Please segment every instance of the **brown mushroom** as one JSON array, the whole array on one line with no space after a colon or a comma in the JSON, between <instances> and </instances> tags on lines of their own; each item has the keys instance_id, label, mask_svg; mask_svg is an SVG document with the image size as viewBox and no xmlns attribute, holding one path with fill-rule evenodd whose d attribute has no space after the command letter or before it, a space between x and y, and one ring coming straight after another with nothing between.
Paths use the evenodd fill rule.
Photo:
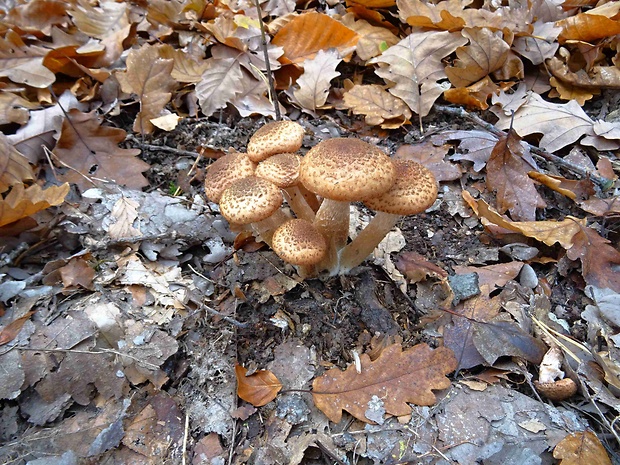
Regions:
<instances>
[{"instance_id":1,"label":"brown mushroom","mask_svg":"<svg viewBox=\"0 0 620 465\"><path fill-rule=\"evenodd\" d=\"M290 218L281 208L283 197L281 191L276 185L265 179L255 176L249 176L234 182L224 190L220 200L220 209L222 216L232 224L250 225L255 234L257 239L271 245L271 239L275 229Z\"/></svg>"},{"instance_id":2,"label":"brown mushroom","mask_svg":"<svg viewBox=\"0 0 620 465\"><path fill-rule=\"evenodd\" d=\"M534 385L539 393L544 397L557 402L565 400L576 394L577 390L577 384L570 378L565 378L555 381L545 382L535 381Z\"/></svg>"},{"instance_id":3,"label":"brown mushroom","mask_svg":"<svg viewBox=\"0 0 620 465\"><path fill-rule=\"evenodd\" d=\"M268 123L261 127L251 136L247 146L247 153L250 159L255 162L259 162L275 154L290 152L294 152L300 149L305 131L302 126L295 122L283 120Z\"/></svg>"},{"instance_id":4,"label":"brown mushroom","mask_svg":"<svg viewBox=\"0 0 620 465\"><path fill-rule=\"evenodd\" d=\"M376 211L376 215L354 240L343 249L340 256L340 268L339 272L345 274L355 267L362 263L364 259L372 253L375 248L403 215L412 215L422 212L432 205L437 197L438 189L437 182L432 172L422 165L410 160L394 160L394 165L396 169L396 181L388 191L364 202L367 207Z\"/></svg>"},{"instance_id":5,"label":"brown mushroom","mask_svg":"<svg viewBox=\"0 0 620 465\"><path fill-rule=\"evenodd\" d=\"M316 264L322 260L327 250L327 245L325 239L309 221L301 219L292 219L283 224L275 231L273 236L272 247L275 253L288 263L305 266Z\"/></svg>"},{"instance_id":6,"label":"brown mushroom","mask_svg":"<svg viewBox=\"0 0 620 465\"><path fill-rule=\"evenodd\" d=\"M235 181L254 174L256 164L249 159L247 155L243 153L235 152L223 156L211 164L205 174L204 187L207 198L216 203L220 202L221 195L226 188Z\"/></svg>"},{"instance_id":7,"label":"brown mushroom","mask_svg":"<svg viewBox=\"0 0 620 465\"><path fill-rule=\"evenodd\" d=\"M256 169L255 174L272 182L283 189L287 202L297 217L310 221L314 221L315 212L308 204L305 197L299 188L299 175L301 159L300 155L289 153L283 153L274 155L259 163Z\"/></svg>"},{"instance_id":8,"label":"brown mushroom","mask_svg":"<svg viewBox=\"0 0 620 465\"><path fill-rule=\"evenodd\" d=\"M386 192L395 181L395 168L390 158L377 147L357 139L349 138L333 138L321 142L311 149L303 158L301 163L300 178L303 185L312 192L323 197L323 202L316 214L314 224L328 241L329 249L324 266L332 271L337 266L338 252L347 242L348 236L350 202L368 199Z\"/></svg>"}]
</instances>

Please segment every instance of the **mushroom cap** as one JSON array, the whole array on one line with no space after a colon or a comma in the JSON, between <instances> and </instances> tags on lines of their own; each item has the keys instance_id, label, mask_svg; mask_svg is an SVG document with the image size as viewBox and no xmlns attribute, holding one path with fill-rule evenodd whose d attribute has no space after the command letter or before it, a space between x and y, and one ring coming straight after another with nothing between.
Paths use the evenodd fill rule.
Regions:
<instances>
[{"instance_id":1,"label":"mushroom cap","mask_svg":"<svg viewBox=\"0 0 620 465\"><path fill-rule=\"evenodd\" d=\"M378 148L361 140L352 138L333 138L321 142L311 149L302 159L300 173L300 180L307 189L328 199L347 202L363 200L379 195L387 191L395 181L396 171L391 159L382 151Z\"/></svg>"},{"instance_id":2,"label":"mushroom cap","mask_svg":"<svg viewBox=\"0 0 620 465\"><path fill-rule=\"evenodd\" d=\"M211 164L205 175L204 185L207 198L216 203L219 203L223 192L227 187L235 181L252 175L257 165L249 159L246 154L235 152L223 156Z\"/></svg>"},{"instance_id":3,"label":"mushroom cap","mask_svg":"<svg viewBox=\"0 0 620 465\"><path fill-rule=\"evenodd\" d=\"M411 160L393 160L396 168L396 180L390 189L381 195L365 200L365 205L371 209L397 215L412 215L422 212L432 205L437 198L438 188L436 179L432 172L424 166Z\"/></svg>"},{"instance_id":4,"label":"mushroom cap","mask_svg":"<svg viewBox=\"0 0 620 465\"><path fill-rule=\"evenodd\" d=\"M279 209L283 201L283 197L280 189L274 184L262 178L255 176L248 176L232 183L229 187L224 190L220 200L220 209L222 216L231 223L242 224L248 224L261 221L272 215L275 211Z\"/></svg>"},{"instance_id":5,"label":"mushroom cap","mask_svg":"<svg viewBox=\"0 0 620 465\"><path fill-rule=\"evenodd\" d=\"M273 155L288 152L294 152L300 149L305 131L301 125L292 121L282 120L268 123L257 130L250 138L247 147L247 154L252 161L257 162L264 160Z\"/></svg>"},{"instance_id":6,"label":"mushroom cap","mask_svg":"<svg viewBox=\"0 0 620 465\"><path fill-rule=\"evenodd\" d=\"M577 384L570 378L565 378L551 382L543 382L535 381L534 384L539 393L543 396L553 401L561 401L569 398L576 394L577 390Z\"/></svg>"},{"instance_id":7,"label":"mushroom cap","mask_svg":"<svg viewBox=\"0 0 620 465\"><path fill-rule=\"evenodd\" d=\"M281 188L286 188L294 186L298 184L301 159L299 155L291 153L281 153L268 158L258 164L255 174L272 182Z\"/></svg>"},{"instance_id":8,"label":"mushroom cap","mask_svg":"<svg viewBox=\"0 0 620 465\"><path fill-rule=\"evenodd\" d=\"M327 251L327 243L325 239L311 222L303 219L292 219L283 224L274 232L272 240L272 248L277 255L285 261L294 265L309 266L319 263L324 257Z\"/></svg>"}]
</instances>

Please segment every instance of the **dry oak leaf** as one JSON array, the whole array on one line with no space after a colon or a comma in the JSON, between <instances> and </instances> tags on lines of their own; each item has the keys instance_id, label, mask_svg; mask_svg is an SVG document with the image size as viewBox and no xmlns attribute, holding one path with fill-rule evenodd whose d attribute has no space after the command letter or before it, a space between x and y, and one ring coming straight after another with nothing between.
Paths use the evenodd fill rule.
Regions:
<instances>
[{"instance_id":1,"label":"dry oak leaf","mask_svg":"<svg viewBox=\"0 0 620 465\"><path fill-rule=\"evenodd\" d=\"M71 14L73 21L80 31L89 36L98 39L104 39L112 34L125 28L129 23L127 17L127 12L128 4L123 2L105 1L100 1L96 7L85 1L79 1L69 13Z\"/></svg>"},{"instance_id":2,"label":"dry oak leaf","mask_svg":"<svg viewBox=\"0 0 620 465\"><path fill-rule=\"evenodd\" d=\"M459 33L428 31L413 33L388 49L381 55L372 59L370 63L379 64L379 68L374 71L390 85L389 92L403 100L420 118L428 114L433 104L444 90L437 81L447 78L442 60L446 56L453 52L457 47L466 43L467 39Z\"/></svg>"},{"instance_id":3,"label":"dry oak leaf","mask_svg":"<svg viewBox=\"0 0 620 465\"><path fill-rule=\"evenodd\" d=\"M431 139L435 145L442 145L451 140L456 140L460 141L458 147L460 150L449 158L456 161L465 160L472 162L474 171L478 172L483 169L491 155L492 151L498 141L498 137L489 132L477 130L455 130L453 131L446 131L432 136Z\"/></svg>"},{"instance_id":4,"label":"dry oak leaf","mask_svg":"<svg viewBox=\"0 0 620 465\"><path fill-rule=\"evenodd\" d=\"M55 82L55 74L43 65L43 61L49 50L39 46L30 45L26 45L22 39L15 31L9 30L0 41L0 77L7 77L13 82L26 84L38 88L44 88Z\"/></svg>"},{"instance_id":5,"label":"dry oak leaf","mask_svg":"<svg viewBox=\"0 0 620 465\"><path fill-rule=\"evenodd\" d=\"M362 19L356 21L355 17L352 13L348 13L342 17L342 23L357 33L359 37L356 48L356 54L364 61L381 54L383 50L392 45L398 43L399 38L388 29L384 27L380 27L372 25L367 21Z\"/></svg>"},{"instance_id":6,"label":"dry oak leaf","mask_svg":"<svg viewBox=\"0 0 620 465\"><path fill-rule=\"evenodd\" d=\"M548 95L549 98L559 98L566 101L574 100L581 106L582 106L595 95L601 94L599 90L591 88L589 89L584 87L576 86L568 82L563 81L555 77L550 77L549 82L552 88Z\"/></svg>"},{"instance_id":7,"label":"dry oak leaf","mask_svg":"<svg viewBox=\"0 0 620 465\"><path fill-rule=\"evenodd\" d=\"M572 246L567 249L567 256L572 260L580 260L582 264L582 274L587 284L590 284L600 288L608 288L620 293L620 252L610 245L610 241L602 237L593 229L580 223L580 230L572 237Z\"/></svg>"},{"instance_id":8,"label":"dry oak leaf","mask_svg":"<svg viewBox=\"0 0 620 465\"><path fill-rule=\"evenodd\" d=\"M551 22L536 21L533 25L534 30L528 35L516 37L512 44L512 50L522 56L526 58L535 65L542 64L545 60L554 56L559 46L556 40L562 29Z\"/></svg>"},{"instance_id":9,"label":"dry oak leaf","mask_svg":"<svg viewBox=\"0 0 620 465\"><path fill-rule=\"evenodd\" d=\"M69 22L69 18L67 12L68 3L55 0L39 0L29 2L19 5L15 5L1 21L6 24L11 26L24 35L26 32L40 38L43 36L50 36L53 26L58 25L65 28Z\"/></svg>"},{"instance_id":10,"label":"dry oak leaf","mask_svg":"<svg viewBox=\"0 0 620 465\"><path fill-rule=\"evenodd\" d=\"M546 221L514 222L507 219L491 208L484 200L480 199L476 200L468 192L464 190L462 196L467 204L472 208L477 216L481 218L482 223L486 225L490 223L535 239L544 243L549 246L559 243L564 249L568 249L573 246L573 238L586 223L586 219L579 219L570 216L561 221Z\"/></svg>"},{"instance_id":11,"label":"dry oak leaf","mask_svg":"<svg viewBox=\"0 0 620 465\"><path fill-rule=\"evenodd\" d=\"M525 158L525 147L516 133L511 128L505 136L501 137L494 148L487 163L487 186L496 192L497 207L500 213L509 211L514 221L534 221L536 217L536 208L545 208L546 204L537 191L533 181L527 174L531 169L531 165Z\"/></svg>"},{"instance_id":12,"label":"dry oak leaf","mask_svg":"<svg viewBox=\"0 0 620 465\"><path fill-rule=\"evenodd\" d=\"M352 110L355 115L364 115L366 124L373 126L380 125L385 128L384 123L391 128L396 123L404 124L411 116L411 112L406 104L400 99L389 93L382 86L375 84L370 85L355 85L343 95L344 103L346 107Z\"/></svg>"},{"instance_id":13,"label":"dry oak leaf","mask_svg":"<svg viewBox=\"0 0 620 465\"><path fill-rule=\"evenodd\" d=\"M5 198L0 200L0 225L1 227L32 215L51 206L57 206L64 202L64 200L69 191L69 184L66 183L59 186L52 186L44 190L39 185L35 184L27 188L22 184L16 184L6 196Z\"/></svg>"},{"instance_id":14,"label":"dry oak leaf","mask_svg":"<svg viewBox=\"0 0 620 465\"><path fill-rule=\"evenodd\" d=\"M344 372L337 368L333 368L313 381L312 395L315 404L333 423L339 423L342 417L342 410L346 410L358 419L367 423L371 422L364 413L369 409L369 402L376 396L383 401L386 413L397 416L411 414L411 409L408 402L420 405L433 405L436 401L436 395L431 391L448 388L451 381L445 376L456 369L457 361L452 351L442 346L434 350L424 343L403 351L399 343L385 348L376 360L372 361L367 353L360 355L361 373L357 373L355 365L349 366Z\"/></svg>"},{"instance_id":15,"label":"dry oak leaf","mask_svg":"<svg viewBox=\"0 0 620 465\"><path fill-rule=\"evenodd\" d=\"M464 28L460 33L469 40L469 45L460 47L456 49L457 59L454 66L446 67L445 71L452 84L456 87L465 87L479 80L502 67L506 61L510 48L509 44L505 42L500 31L494 32L487 28Z\"/></svg>"},{"instance_id":16,"label":"dry oak leaf","mask_svg":"<svg viewBox=\"0 0 620 465\"><path fill-rule=\"evenodd\" d=\"M275 399L278 392L282 389L282 385L274 374L268 370L261 370L257 371L250 376L246 376L247 369L236 363L235 370L237 381L237 395L242 399L257 407L263 406Z\"/></svg>"},{"instance_id":17,"label":"dry oak leaf","mask_svg":"<svg viewBox=\"0 0 620 465\"><path fill-rule=\"evenodd\" d=\"M33 181L34 177L34 173L29 162L9 141L4 134L0 133L0 193L4 193L12 186L29 181Z\"/></svg>"},{"instance_id":18,"label":"dry oak leaf","mask_svg":"<svg viewBox=\"0 0 620 465\"><path fill-rule=\"evenodd\" d=\"M92 187L95 180L104 180L134 188L145 187L149 183L141 173L149 168L148 164L137 158L141 150L119 148L118 144L126 138L126 133L123 129L101 126L95 112L83 113L73 108L68 114L68 118L64 119L61 135L53 151L62 166L69 168L65 173L60 175L61 180L77 184L83 190Z\"/></svg>"},{"instance_id":19,"label":"dry oak leaf","mask_svg":"<svg viewBox=\"0 0 620 465\"><path fill-rule=\"evenodd\" d=\"M176 82L171 76L174 64L174 59L161 59L158 47L145 45L138 49L131 51L127 59L127 67L125 71L116 75L124 92L135 94L140 102L140 109L133 126L133 130L141 134L150 134L155 128L151 120L162 116L164 108L170 100Z\"/></svg>"},{"instance_id":20,"label":"dry oak leaf","mask_svg":"<svg viewBox=\"0 0 620 465\"><path fill-rule=\"evenodd\" d=\"M1 346L13 340L18 335L26 321L36 312L30 311L25 314L15 319L0 329L0 346Z\"/></svg>"},{"instance_id":21,"label":"dry oak leaf","mask_svg":"<svg viewBox=\"0 0 620 465\"><path fill-rule=\"evenodd\" d=\"M613 465L607 453L605 448L595 434L590 431L582 431L575 433L569 434L556 445L553 451L553 457L560 460L560 465L580 465L584 464L593 465Z\"/></svg>"},{"instance_id":22,"label":"dry oak leaf","mask_svg":"<svg viewBox=\"0 0 620 465\"><path fill-rule=\"evenodd\" d=\"M294 63L298 64L310 58L314 57L319 50L327 50L334 47L344 59L351 54L359 38L358 34L334 19L325 14L314 12L309 12L297 16L279 30L272 40L273 45L281 46L284 50L284 55L279 59L282 63L287 64Z\"/></svg>"},{"instance_id":23,"label":"dry oak leaf","mask_svg":"<svg viewBox=\"0 0 620 465\"><path fill-rule=\"evenodd\" d=\"M570 180L560 176L549 175L539 172L531 171L527 174L537 181L555 191L575 201L584 200L595 194L594 184L590 179Z\"/></svg>"},{"instance_id":24,"label":"dry oak leaf","mask_svg":"<svg viewBox=\"0 0 620 465\"><path fill-rule=\"evenodd\" d=\"M450 145L444 145L438 146L431 141L426 141L421 143L408 145L403 145L398 148L394 156L395 158L402 159L412 160L425 166L433 173L437 182L460 179L462 172L458 165L444 160L444 158L450 149Z\"/></svg>"},{"instance_id":25,"label":"dry oak leaf","mask_svg":"<svg viewBox=\"0 0 620 465\"><path fill-rule=\"evenodd\" d=\"M180 49L175 49L171 46L165 43L159 50L161 58L168 59L172 59L174 63L171 75L174 80L185 83L195 83L200 82L203 74L208 67L208 62L200 57L193 56Z\"/></svg>"},{"instance_id":26,"label":"dry oak leaf","mask_svg":"<svg viewBox=\"0 0 620 465\"><path fill-rule=\"evenodd\" d=\"M546 66L553 75L564 83L585 88L591 91L604 88L615 89L620 89L620 69L615 66L602 66L598 65L591 67L587 72L584 68L573 72L568 65L557 57L554 57L546 61Z\"/></svg>"},{"instance_id":27,"label":"dry oak leaf","mask_svg":"<svg viewBox=\"0 0 620 465\"><path fill-rule=\"evenodd\" d=\"M330 81L341 74L335 69L341 61L337 51L332 49L328 51L319 50L314 58L305 60L302 65L304 72L297 80L298 89L293 90L294 101L304 109L313 113L324 106L331 86Z\"/></svg>"},{"instance_id":28,"label":"dry oak leaf","mask_svg":"<svg viewBox=\"0 0 620 465\"><path fill-rule=\"evenodd\" d=\"M41 107L38 103L31 102L17 95L10 92L0 92L0 125L4 125L10 123L16 123L20 125L24 125L28 122L30 115L30 111Z\"/></svg>"},{"instance_id":29,"label":"dry oak leaf","mask_svg":"<svg viewBox=\"0 0 620 465\"><path fill-rule=\"evenodd\" d=\"M243 75L240 63L237 59L231 58L218 59L214 58L207 59L208 67L204 72L200 81L196 86L196 94L199 100L202 112L206 116L210 116L218 110L223 108L240 93L238 83L243 77Z\"/></svg>"}]
</instances>

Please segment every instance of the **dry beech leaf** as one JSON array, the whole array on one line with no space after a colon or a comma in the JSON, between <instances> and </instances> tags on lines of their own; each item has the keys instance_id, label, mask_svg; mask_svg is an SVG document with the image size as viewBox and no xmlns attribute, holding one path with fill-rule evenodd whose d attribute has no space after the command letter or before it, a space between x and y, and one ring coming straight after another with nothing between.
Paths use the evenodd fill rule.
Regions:
<instances>
[{"instance_id":1,"label":"dry beech leaf","mask_svg":"<svg viewBox=\"0 0 620 465\"><path fill-rule=\"evenodd\" d=\"M237 88L241 91L230 102L239 112L242 117L247 117L253 114L260 114L265 116L269 116L275 119L275 111L274 106L267 96L268 91L267 84L263 81L250 76L248 72L241 70L245 77L237 84ZM285 113L281 105L281 113Z\"/></svg>"},{"instance_id":2,"label":"dry beech leaf","mask_svg":"<svg viewBox=\"0 0 620 465\"><path fill-rule=\"evenodd\" d=\"M333 423L339 423L342 417L342 410L346 410L362 422L370 422L365 413L369 408L369 402L375 396L383 401L386 413L397 416L411 414L411 409L408 402L420 405L433 405L436 401L435 394L431 391L450 387L450 380L445 376L456 368L456 360L452 351L443 347L434 350L425 344L419 344L404 351L398 343L385 348L377 359L372 361L367 354L360 355L361 373L357 373L355 365L349 366L345 372L335 367L313 381L312 395L315 404Z\"/></svg>"},{"instance_id":3,"label":"dry beech leaf","mask_svg":"<svg viewBox=\"0 0 620 465\"><path fill-rule=\"evenodd\" d=\"M565 250L573 246L572 239L581 229L585 224L587 220L569 217L561 221L546 221L514 222L507 219L495 211L482 199L475 200L468 191L463 191L462 196L466 202L483 221L483 224L487 223L491 223L514 232L536 239L550 246L554 245L557 241Z\"/></svg>"},{"instance_id":4,"label":"dry beech leaf","mask_svg":"<svg viewBox=\"0 0 620 465\"><path fill-rule=\"evenodd\" d=\"M611 19L604 16L582 13L580 13L556 22L556 26L561 27L562 31L558 38L561 44L569 40L588 42L591 43L599 39L613 36L620 33L620 21Z\"/></svg>"},{"instance_id":5,"label":"dry beech leaf","mask_svg":"<svg viewBox=\"0 0 620 465\"><path fill-rule=\"evenodd\" d=\"M582 264L582 275L587 283L600 288L608 288L620 293L620 274L617 269L620 264L620 253L610 243L610 241L600 236L594 229L580 225L580 230L572 237L572 246L567 249L567 256L572 260L580 260Z\"/></svg>"},{"instance_id":6,"label":"dry beech leaf","mask_svg":"<svg viewBox=\"0 0 620 465\"><path fill-rule=\"evenodd\" d=\"M196 86L196 94L199 100L202 112L206 116L210 116L218 110L223 108L239 93L237 84L243 77L242 70L239 61L233 58L229 58L219 59L211 58L207 60L208 67L203 74L201 80Z\"/></svg>"},{"instance_id":7,"label":"dry beech leaf","mask_svg":"<svg viewBox=\"0 0 620 465\"><path fill-rule=\"evenodd\" d=\"M490 189L496 192L497 206L500 213L509 211L513 219L519 221L535 221L537 208L543 208L547 205L536 189L534 183L527 173L531 170L531 166L525 159L525 149L515 131L509 130L506 136L500 138L495 146L487 163L487 184Z\"/></svg>"},{"instance_id":8,"label":"dry beech leaf","mask_svg":"<svg viewBox=\"0 0 620 465\"><path fill-rule=\"evenodd\" d=\"M337 51L332 49L326 52L320 49L314 58L305 60L301 66L304 68L304 73L298 78L297 82L298 88L293 91L293 95L296 103L304 109L314 112L325 104L331 86L330 81L341 74L335 69L341 61Z\"/></svg>"},{"instance_id":9,"label":"dry beech leaf","mask_svg":"<svg viewBox=\"0 0 620 465\"><path fill-rule=\"evenodd\" d=\"M140 109L133 126L133 130L141 134L150 134L154 129L151 120L161 116L164 109L171 98L171 92L177 83L170 76L173 69L173 59L161 59L158 47L144 45L140 48L132 50L127 59L127 67L125 71L116 75L124 92L136 95L140 104Z\"/></svg>"},{"instance_id":10,"label":"dry beech leaf","mask_svg":"<svg viewBox=\"0 0 620 465\"><path fill-rule=\"evenodd\" d=\"M257 407L263 406L275 399L278 392L282 389L282 385L273 373L267 370L260 370L249 376L246 377L247 369L238 364L235 367L235 371L238 385L237 390L237 395L242 399Z\"/></svg>"},{"instance_id":11,"label":"dry beech leaf","mask_svg":"<svg viewBox=\"0 0 620 465\"><path fill-rule=\"evenodd\" d=\"M126 134L124 130L116 128L101 126L95 112L83 113L73 108L69 113L63 124L61 135L53 151L63 167L70 167L65 173L59 176L63 181L75 183L83 190L92 187L93 183L89 179L102 179L135 188L139 188L149 184L142 172L148 169L149 165L136 157L141 151L137 149L123 149L118 147L119 143L125 139Z\"/></svg>"},{"instance_id":12,"label":"dry beech leaf","mask_svg":"<svg viewBox=\"0 0 620 465\"><path fill-rule=\"evenodd\" d=\"M16 32L9 30L0 41L0 77L7 77L13 82L26 84L38 88L44 88L54 83L56 79L55 74L43 65L43 61L49 50L39 46L25 44L22 39Z\"/></svg>"},{"instance_id":13,"label":"dry beech leaf","mask_svg":"<svg viewBox=\"0 0 620 465\"><path fill-rule=\"evenodd\" d=\"M442 59L454 51L457 47L466 43L467 39L458 33L429 31L425 32L414 32L395 45L389 48L381 55L372 59L370 63L379 64L379 68L374 71L390 85L389 92L403 100L420 118L427 115L436 99L442 94L443 89L437 82L447 77L444 70Z\"/></svg>"},{"instance_id":14,"label":"dry beech leaf","mask_svg":"<svg viewBox=\"0 0 620 465\"><path fill-rule=\"evenodd\" d=\"M284 55L279 59L283 63L301 63L307 59L314 57L319 50L327 50L334 47L343 58L350 54L358 41L358 35L346 26L324 14L315 12L309 12L297 16L279 30L272 40L273 45L281 46L284 50Z\"/></svg>"},{"instance_id":15,"label":"dry beech leaf","mask_svg":"<svg viewBox=\"0 0 620 465\"><path fill-rule=\"evenodd\" d=\"M99 39L104 39L113 33L121 30L129 24L127 17L127 3L106 1L104 2L99 2L97 7L94 7L90 4L86 2L77 2L73 10L70 11L73 21L80 31L89 36Z\"/></svg>"},{"instance_id":16,"label":"dry beech leaf","mask_svg":"<svg viewBox=\"0 0 620 465\"><path fill-rule=\"evenodd\" d=\"M574 180L570 180L560 176L549 175L539 172L531 171L528 172L528 176L543 184L553 190L575 201L588 199L591 196L595 194L594 185L590 179Z\"/></svg>"},{"instance_id":17,"label":"dry beech leaf","mask_svg":"<svg viewBox=\"0 0 620 465\"><path fill-rule=\"evenodd\" d=\"M346 107L352 110L354 114L360 115L364 115L366 124L373 126L380 125L387 121L387 124L392 128L394 123L399 122L402 126L411 116L411 112L405 103L400 99L389 93L380 85L373 84L371 85L355 85L343 95L344 103Z\"/></svg>"},{"instance_id":18,"label":"dry beech leaf","mask_svg":"<svg viewBox=\"0 0 620 465\"><path fill-rule=\"evenodd\" d=\"M16 184L6 196L4 199L0 199L0 227L9 224L32 215L51 206L56 206L62 204L69 191L69 184L66 183L59 186L52 186L44 190L39 185L35 184L27 188L22 184Z\"/></svg>"},{"instance_id":19,"label":"dry beech leaf","mask_svg":"<svg viewBox=\"0 0 620 465\"><path fill-rule=\"evenodd\" d=\"M595 434L590 431L582 431L575 433L569 434L556 445L553 451L553 457L560 460L560 465L581 465L585 464L592 465L611 465L612 463L604 447Z\"/></svg>"},{"instance_id":20,"label":"dry beech leaf","mask_svg":"<svg viewBox=\"0 0 620 465\"><path fill-rule=\"evenodd\" d=\"M437 181L442 181L455 180L460 178L462 174L460 167L456 164L443 160L450 148L448 145L437 146L431 141L427 141L417 144L403 145L398 148L394 156L395 158L412 160L425 166L434 174Z\"/></svg>"},{"instance_id":21,"label":"dry beech leaf","mask_svg":"<svg viewBox=\"0 0 620 465\"><path fill-rule=\"evenodd\" d=\"M452 84L456 87L465 87L479 80L502 67L507 58L510 47L503 39L500 31L494 32L487 28L464 28L461 33L465 37L469 40L469 45L463 46L456 49L457 59L454 66L446 67L445 71Z\"/></svg>"},{"instance_id":22,"label":"dry beech leaf","mask_svg":"<svg viewBox=\"0 0 620 465\"><path fill-rule=\"evenodd\" d=\"M0 133L0 193L4 193L12 186L28 181L34 180L34 173L28 161L8 140L4 134Z\"/></svg>"}]
</instances>

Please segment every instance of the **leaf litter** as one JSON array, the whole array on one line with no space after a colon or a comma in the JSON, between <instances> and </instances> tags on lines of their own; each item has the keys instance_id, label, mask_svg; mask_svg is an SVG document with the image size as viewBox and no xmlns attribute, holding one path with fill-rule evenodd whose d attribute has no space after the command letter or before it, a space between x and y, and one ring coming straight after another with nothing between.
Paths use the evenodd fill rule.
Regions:
<instances>
[{"instance_id":1,"label":"leaf litter","mask_svg":"<svg viewBox=\"0 0 620 465\"><path fill-rule=\"evenodd\" d=\"M262 2L266 53L253 1L109 2L68 4L44 1L11 3L2 19L0 91L2 221L0 363L6 376L0 382L0 454L4 462L193 463L316 463L317 456L344 463L442 462L537 463L555 458L563 463L609 462L608 453L617 454L618 324L618 140L616 45L618 7L613 2L582 10L545 2L472 5L464 1L439 2L367 0L308 11L292 2ZM329 136L360 137L396 156L425 164L441 183L439 200L425 213L402 219L362 268L330 280L302 280L293 267L221 219L217 204L205 202L200 185L211 156L244 149L250 134L279 112L300 123L306 132L302 152ZM579 393L559 404L542 404L534 386L545 377L541 360L548 347L563 354L557 370L580 384ZM438 101L491 112L499 119L495 127L464 111L456 116ZM370 211L357 204L351 210L351 236L365 224ZM269 69L274 73L277 107L268 87ZM243 382L267 374L269 378L251 387ZM235 382L235 364L250 373ZM256 393L267 386L270 395L256 401Z\"/></svg>"}]
</instances>

